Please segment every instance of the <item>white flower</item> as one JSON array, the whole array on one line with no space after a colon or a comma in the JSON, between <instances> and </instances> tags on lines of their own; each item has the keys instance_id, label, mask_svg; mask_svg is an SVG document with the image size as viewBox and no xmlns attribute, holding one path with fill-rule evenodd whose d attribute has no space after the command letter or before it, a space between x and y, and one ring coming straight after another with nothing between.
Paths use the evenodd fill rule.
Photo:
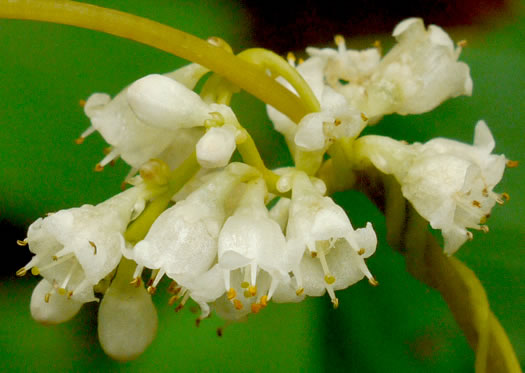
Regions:
<instances>
[{"instance_id":1,"label":"white flower","mask_svg":"<svg viewBox=\"0 0 525 373\"><path fill-rule=\"evenodd\" d=\"M257 291L257 276L260 268L271 276L271 283L266 296L269 301L280 281L287 278L289 270L286 261L286 240L278 223L271 219L264 203L267 191L264 180L260 179L255 182L249 183L234 214L227 219L220 233L218 243L218 264L224 271L225 290L231 290L230 281L231 272L242 268L244 273L248 291L255 295Z\"/></svg>"},{"instance_id":2,"label":"white flower","mask_svg":"<svg viewBox=\"0 0 525 373\"><path fill-rule=\"evenodd\" d=\"M456 141L438 138L422 144L405 145L390 139L376 136L366 136L359 140L357 145L377 168L386 174L393 174L401 185L403 196L409 200L420 215L427 220L434 229L441 229L444 239L446 253L453 254L468 239L472 238L472 234L466 229L489 230L484 224L496 202L502 203L507 194L495 194L492 190L501 179L505 168L506 158L502 155L491 154L495 144L492 134L484 121L479 121L475 127L474 145L464 144Z\"/></svg>"},{"instance_id":3,"label":"white flower","mask_svg":"<svg viewBox=\"0 0 525 373\"><path fill-rule=\"evenodd\" d=\"M298 294L304 290L306 295L319 296L327 289L336 307L338 303L333 290L345 288L365 276L373 283L375 282L363 259L371 255L375 251L377 239L370 223L363 229L354 230L344 210L328 197L324 197L304 173L297 173L294 177L291 202L287 227L288 257L298 284Z\"/></svg>"},{"instance_id":4,"label":"white flower","mask_svg":"<svg viewBox=\"0 0 525 373\"><path fill-rule=\"evenodd\" d=\"M32 317L38 322L45 325L53 325L68 321L78 313L83 303L69 298L66 296L49 296L53 291L53 285L43 278L37 285L33 291L31 298L30 307Z\"/></svg>"},{"instance_id":5,"label":"white flower","mask_svg":"<svg viewBox=\"0 0 525 373\"><path fill-rule=\"evenodd\" d=\"M242 164L232 164L224 170L217 172L214 176L205 181L203 185L189 195L185 200L178 202L159 216L151 227L145 239L136 244L132 250L125 250L126 257L133 259L141 266L160 270L153 285L154 288L164 274L178 281L182 279L195 277L207 271L215 260L217 253L217 239L221 228L226 218L225 205L228 195L240 181L243 172L251 172L249 166L241 167L240 175L234 170Z\"/></svg>"},{"instance_id":6,"label":"white flower","mask_svg":"<svg viewBox=\"0 0 525 373\"><path fill-rule=\"evenodd\" d=\"M339 50L308 48L307 51L312 57L298 68L308 82L315 80L317 85L322 81L343 95L349 105L365 113L372 123L377 122L383 115L392 113L407 114L423 113L431 110L447 99L461 95L470 95L473 89L468 66L457 60L461 51L460 47L455 48L449 36L438 26L430 25L426 31L422 19L410 18L397 25L393 33L398 43L381 59L378 50L374 48L361 51L347 50L343 37L336 38ZM314 68L320 69L323 73L321 80Z\"/></svg>"},{"instance_id":7,"label":"white flower","mask_svg":"<svg viewBox=\"0 0 525 373\"><path fill-rule=\"evenodd\" d=\"M143 191L139 186L128 190L96 206L89 205L60 211L45 218L40 218L29 227L27 239L30 251L36 255L31 260L21 271L25 272L30 269L35 274L41 274L53 287L45 297L66 296L80 302L85 302L96 300L93 293L93 286L114 270L121 258L121 250L124 244L123 235L136 205L140 207Z\"/></svg>"},{"instance_id":8,"label":"white flower","mask_svg":"<svg viewBox=\"0 0 525 373\"><path fill-rule=\"evenodd\" d=\"M196 146L196 153L198 162L202 167L209 168L225 167L229 162L232 155L236 148L235 136L236 128L228 124L220 127L211 127L206 133L198 142Z\"/></svg>"},{"instance_id":9,"label":"white flower","mask_svg":"<svg viewBox=\"0 0 525 373\"><path fill-rule=\"evenodd\" d=\"M103 296L98 313L98 335L101 346L105 353L114 359L124 361L135 359L148 347L156 336L158 320L156 310L150 295L145 289L143 285L137 286L130 285L129 281L123 281L117 277Z\"/></svg>"},{"instance_id":10,"label":"white flower","mask_svg":"<svg viewBox=\"0 0 525 373\"><path fill-rule=\"evenodd\" d=\"M203 126L206 119L210 118L208 105L204 103L196 93L191 90L201 74L207 72L197 65L191 65L167 75L182 80L179 82L166 76L152 74L138 80L126 88L112 99L108 94L96 93L89 97L84 108L86 115L90 118L92 126L82 134L80 141L96 130L112 147L112 151L97 165L99 169L120 156L125 161L135 169L152 158L160 158L171 164L170 159L164 159L164 152L173 153L168 149L179 144L178 139L181 135L181 131L192 127ZM197 142L195 138L193 145Z\"/></svg>"}]
</instances>

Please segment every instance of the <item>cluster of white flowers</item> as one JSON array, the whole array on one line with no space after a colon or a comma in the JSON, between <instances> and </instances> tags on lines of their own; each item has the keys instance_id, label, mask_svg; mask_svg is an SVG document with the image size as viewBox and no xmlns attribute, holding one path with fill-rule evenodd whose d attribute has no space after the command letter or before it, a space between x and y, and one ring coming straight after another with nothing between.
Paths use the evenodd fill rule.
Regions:
<instances>
[{"instance_id":1,"label":"cluster of white flowers","mask_svg":"<svg viewBox=\"0 0 525 373\"><path fill-rule=\"evenodd\" d=\"M230 163L231 156L248 135L229 106L204 100L193 89L208 70L194 63L166 75L153 74L137 80L113 98L97 92L88 98L84 109L92 124L77 142L97 130L112 147L109 153L97 166L98 171L118 156L133 168L128 178L134 186L101 204L59 211L31 224L25 241L34 257L18 274L32 273L43 277L31 299L31 313L37 321L52 325L72 318L84 303L102 299L99 312L99 337L104 350L113 358L124 360L138 356L154 339L158 321L151 297L163 277L171 279L169 303L181 309L190 297L202 308L198 322L214 312L226 320L239 320L266 307L269 302L300 302L307 296L321 296L327 292L335 308L339 303L335 291L345 288L366 277L373 286L377 283L364 261L376 250L377 238L370 222L364 228L354 229L344 210L326 195L324 181L295 167L276 171L277 183L271 191L264 171L254 164ZM471 93L472 83L467 65L457 61L460 51L441 28L431 25L426 31L420 19L408 19L393 30L398 44L382 59L377 48L360 51L347 50L343 38L336 38L338 50L308 48L309 58L296 67L319 101L322 111L306 115L297 125L271 106L267 109L276 129L285 136L291 148L322 155L339 139L356 139L364 128L389 113L414 114L431 110L447 98ZM482 229L493 205L504 197L491 191L501 178L507 161L504 156L490 155L495 143L486 124L478 123L473 146L442 139L410 145L378 136L364 136L357 139L347 162L357 169L366 163L396 177L404 195L434 228L443 230L446 253L453 253L471 235L466 228ZM139 221L144 208L155 204L171 183L170 175L194 154L203 172L195 172L179 194L167 197L176 203L158 212L137 243L127 238L126 230ZM151 271L151 280L144 286L142 280L143 270ZM141 176L132 178L141 168ZM279 78L293 92L291 85Z\"/></svg>"}]
</instances>

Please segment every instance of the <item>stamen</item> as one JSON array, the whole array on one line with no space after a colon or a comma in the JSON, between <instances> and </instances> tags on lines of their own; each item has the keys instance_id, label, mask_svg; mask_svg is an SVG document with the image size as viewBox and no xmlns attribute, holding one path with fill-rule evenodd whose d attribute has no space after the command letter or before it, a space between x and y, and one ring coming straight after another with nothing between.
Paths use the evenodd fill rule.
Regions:
<instances>
[{"instance_id":1,"label":"stamen","mask_svg":"<svg viewBox=\"0 0 525 373\"><path fill-rule=\"evenodd\" d=\"M473 236L472 232L468 231L466 232L467 238L467 240L472 241L474 237Z\"/></svg>"},{"instance_id":2,"label":"stamen","mask_svg":"<svg viewBox=\"0 0 525 373\"><path fill-rule=\"evenodd\" d=\"M341 120L337 119L334 120L334 125L337 126L341 125L342 121L341 123Z\"/></svg>"},{"instance_id":3,"label":"stamen","mask_svg":"<svg viewBox=\"0 0 525 373\"><path fill-rule=\"evenodd\" d=\"M165 271L162 269L158 271L156 275L153 283L152 286L156 288L162 278L165 274Z\"/></svg>"},{"instance_id":4,"label":"stamen","mask_svg":"<svg viewBox=\"0 0 525 373\"><path fill-rule=\"evenodd\" d=\"M382 45L380 40L376 40L372 45L373 45L373 47L377 49L380 55L382 54Z\"/></svg>"},{"instance_id":5,"label":"stamen","mask_svg":"<svg viewBox=\"0 0 525 373\"><path fill-rule=\"evenodd\" d=\"M302 58L299 58L298 61L298 65L300 65L304 63L306 61Z\"/></svg>"},{"instance_id":6,"label":"stamen","mask_svg":"<svg viewBox=\"0 0 525 373\"><path fill-rule=\"evenodd\" d=\"M92 241L88 241L91 246L93 247L94 251L94 255L98 254L97 253L97 248L96 244Z\"/></svg>"},{"instance_id":7,"label":"stamen","mask_svg":"<svg viewBox=\"0 0 525 373\"><path fill-rule=\"evenodd\" d=\"M337 309L339 306L339 302L338 298L334 298L331 300L333 305L334 309Z\"/></svg>"},{"instance_id":8,"label":"stamen","mask_svg":"<svg viewBox=\"0 0 525 373\"><path fill-rule=\"evenodd\" d=\"M139 287L141 284L141 277L144 267L145 266L137 265L133 275L133 280L129 283L132 285L136 287Z\"/></svg>"},{"instance_id":9,"label":"stamen","mask_svg":"<svg viewBox=\"0 0 525 373\"><path fill-rule=\"evenodd\" d=\"M79 261L74 261L63 282L61 287L58 290L59 294L64 295L67 293L67 286L72 276L72 275L76 268L79 263L77 262Z\"/></svg>"},{"instance_id":10,"label":"stamen","mask_svg":"<svg viewBox=\"0 0 525 373\"><path fill-rule=\"evenodd\" d=\"M317 256L317 252L313 251L310 253L310 254L312 258L316 258Z\"/></svg>"},{"instance_id":11,"label":"stamen","mask_svg":"<svg viewBox=\"0 0 525 373\"><path fill-rule=\"evenodd\" d=\"M167 292L171 294L176 294L180 291L180 287L178 287L178 285L176 281L172 281L168 287Z\"/></svg>"},{"instance_id":12,"label":"stamen","mask_svg":"<svg viewBox=\"0 0 525 373\"><path fill-rule=\"evenodd\" d=\"M259 313L262 308L263 308L261 304L257 303L253 303L252 305L251 303L251 309L252 313L256 314Z\"/></svg>"},{"instance_id":13,"label":"stamen","mask_svg":"<svg viewBox=\"0 0 525 373\"><path fill-rule=\"evenodd\" d=\"M159 271L159 269L153 269L151 273L150 278L147 283L146 286L150 287L153 283L155 278Z\"/></svg>"},{"instance_id":14,"label":"stamen","mask_svg":"<svg viewBox=\"0 0 525 373\"><path fill-rule=\"evenodd\" d=\"M365 250L364 248L360 248L357 253L359 255L364 255L366 251Z\"/></svg>"},{"instance_id":15,"label":"stamen","mask_svg":"<svg viewBox=\"0 0 525 373\"><path fill-rule=\"evenodd\" d=\"M484 233L488 233L489 231L489 227L486 225L481 225L480 227L480 231L481 229Z\"/></svg>"},{"instance_id":16,"label":"stamen","mask_svg":"<svg viewBox=\"0 0 525 373\"><path fill-rule=\"evenodd\" d=\"M175 295L171 297L170 298L168 302L168 305L171 306L179 299L179 296Z\"/></svg>"},{"instance_id":17,"label":"stamen","mask_svg":"<svg viewBox=\"0 0 525 373\"><path fill-rule=\"evenodd\" d=\"M175 312L179 312L185 305L185 304L189 298L190 294L189 291L186 291L182 300L181 299L181 303L175 308Z\"/></svg>"},{"instance_id":18,"label":"stamen","mask_svg":"<svg viewBox=\"0 0 525 373\"><path fill-rule=\"evenodd\" d=\"M511 168L515 168L519 166L519 161L511 160L507 160L506 164L507 166L507 167Z\"/></svg>"},{"instance_id":19,"label":"stamen","mask_svg":"<svg viewBox=\"0 0 525 373\"><path fill-rule=\"evenodd\" d=\"M236 296L236 292L234 288L230 288L227 293L227 298L230 300L234 299Z\"/></svg>"},{"instance_id":20,"label":"stamen","mask_svg":"<svg viewBox=\"0 0 525 373\"><path fill-rule=\"evenodd\" d=\"M97 164L94 169L95 172L99 172L103 171L104 167L99 164Z\"/></svg>"},{"instance_id":21,"label":"stamen","mask_svg":"<svg viewBox=\"0 0 525 373\"><path fill-rule=\"evenodd\" d=\"M248 292L252 295L250 296L255 296L257 292L257 288L256 285L253 285L248 288Z\"/></svg>"},{"instance_id":22,"label":"stamen","mask_svg":"<svg viewBox=\"0 0 525 373\"><path fill-rule=\"evenodd\" d=\"M296 290L296 294L297 296L301 296L304 292L304 288L300 287L302 288L300 288Z\"/></svg>"},{"instance_id":23,"label":"stamen","mask_svg":"<svg viewBox=\"0 0 525 373\"><path fill-rule=\"evenodd\" d=\"M291 66L295 67L296 58L293 52L288 52L286 58L288 62Z\"/></svg>"},{"instance_id":24,"label":"stamen","mask_svg":"<svg viewBox=\"0 0 525 373\"><path fill-rule=\"evenodd\" d=\"M338 48L339 53L342 53L346 51L346 49L345 40L343 36L339 34L338 34L334 36L334 41Z\"/></svg>"},{"instance_id":25,"label":"stamen","mask_svg":"<svg viewBox=\"0 0 525 373\"><path fill-rule=\"evenodd\" d=\"M45 303L49 303L50 297L51 297L51 293L46 293L44 297L44 299Z\"/></svg>"},{"instance_id":26,"label":"stamen","mask_svg":"<svg viewBox=\"0 0 525 373\"><path fill-rule=\"evenodd\" d=\"M457 42L457 46L461 47L462 48L466 47L468 44L467 40L463 39L464 40L461 40Z\"/></svg>"},{"instance_id":27,"label":"stamen","mask_svg":"<svg viewBox=\"0 0 525 373\"><path fill-rule=\"evenodd\" d=\"M479 224L485 224L487 221L487 216L485 216L487 215L483 216L480 220Z\"/></svg>"},{"instance_id":28,"label":"stamen","mask_svg":"<svg viewBox=\"0 0 525 373\"><path fill-rule=\"evenodd\" d=\"M223 328L217 328L216 332L218 337L222 337L223 335Z\"/></svg>"},{"instance_id":29,"label":"stamen","mask_svg":"<svg viewBox=\"0 0 525 373\"><path fill-rule=\"evenodd\" d=\"M41 272L60 264L72 258L74 258L74 253L69 253L60 257L53 257L53 262L52 262L47 265L40 268L39 268L35 266L31 269L32 274L37 275ZM26 268L28 267L26 264Z\"/></svg>"},{"instance_id":30,"label":"stamen","mask_svg":"<svg viewBox=\"0 0 525 373\"><path fill-rule=\"evenodd\" d=\"M131 285L137 288L141 286L142 281L140 277L136 277L130 282L130 286Z\"/></svg>"},{"instance_id":31,"label":"stamen","mask_svg":"<svg viewBox=\"0 0 525 373\"><path fill-rule=\"evenodd\" d=\"M369 284L373 286L374 286L374 287L379 285L379 283L374 277L370 277L369 279L368 277Z\"/></svg>"},{"instance_id":32,"label":"stamen","mask_svg":"<svg viewBox=\"0 0 525 373\"><path fill-rule=\"evenodd\" d=\"M250 283L247 281L243 281L241 284L241 288L246 289L250 286Z\"/></svg>"},{"instance_id":33,"label":"stamen","mask_svg":"<svg viewBox=\"0 0 525 373\"><path fill-rule=\"evenodd\" d=\"M19 240L15 241L17 242L17 245L22 246L26 246L28 244L28 240L27 238L23 240Z\"/></svg>"},{"instance_id":34,"label":"stamen","mask_svg":"<svg viewBox=\"0 0 525 373\"><path fill-rule=\"evenodd\" d=\"M25 276L27 273L27 269L24 267L20 268L20 269L16 271L16 276L21 277Z\"/></svg>"},{"instance_id":35,"label":"stamen","mask_svg":"<svg viewBox=\"0 0 525 373\"><path fill-rule=\"evenodd\" d=\"M249 291L250 290L245 290L243 293L243 294L245 298L249 298L253 296L252 295Z\"/></svg>"},{"instance_id":36,"label":"stamen","mask_svg":"<svg viewBox=\"0 0 525 373\"><path fill-rule=\"evenodd\" d=\"M364 121L368 121L369 119L362 111L360 115L362 120Z\"/></svg>"},{"instance_id":37,"label":"stamen","mask_svg":"<svg viewBox=\"0 0 525 373\"><path fill-rule=\"evenodd\" d=\"M147 292L151 295L154 295L156 292L156 288L152 286L148 286L147 288Z\"/></svg>"},{"instance_id":38,"label":"stamen","mask_svg":"<svg viewBox=\"0 0 525 373\"><path fill-rule=\"evenodd\" d=\"M235 308L235 309L240 310L243 308L243 305L241 301L237 299L234 299L233 303Z\"/></svg>"},{"instance_id":39,"label":"stamen","mask_svg":"<svg viewBox=\"0 0 525 373\"><path fill-rule=\"evenodd\" d=\"M507 193L505 192L501 194L501 196L504 200L508 202L510 199L510 195Z\"/></svg>"},{"instance_id":40,"label":"stamen","mask_svg":"<svg viewBox=\"0 0 525 373\"><path fill-rule=\"evenodd\" d=\"M260 303L262 307L266 307L268 303L268 297L265 295L263 295L260 300Z\"/></svg>"},{"instance_id":41,"label":"stamen","mask_svg":"<svg viewBox=\"0 0 525 373\"><path fill-rule=\"evenodd\" d=\"M83 108L84 108L86 104L86 100L82 99L81 98L78 102L79 106Z\"/></svg>"},{"instance_id":42,"label":"stamen","mask_svg":"<svg viewBox=\"0 0 525 373\"><path fill-rule=\"evenodd\" d=\"M120 154L119 150L115 148L113 148L97 165L103 168L108 164L117 158Z\"/></svg>"},{"instance_id":43,"label":"stamen","mask_svg":"<svg viewBox=\"0 0 525 373\"><path fill-rule=\"evenodd\" d=\"M94 131L95 133L95 129L93 126L89 126L80 136L80 137L75 140L75 143L79 145L83 143L84 142L85 138L92 134Z\"/></svg>"},{"instance_id":44,"label":"stamen","mask_svg":"<svg viewBox=\"0 0 525 373\"><path fill-rule=\"evenodd\" d=\"M476 200L473 200L472 203L473 206L479 208L481 208L482 207L480 202Z\"/></svg>"}]
</instances>

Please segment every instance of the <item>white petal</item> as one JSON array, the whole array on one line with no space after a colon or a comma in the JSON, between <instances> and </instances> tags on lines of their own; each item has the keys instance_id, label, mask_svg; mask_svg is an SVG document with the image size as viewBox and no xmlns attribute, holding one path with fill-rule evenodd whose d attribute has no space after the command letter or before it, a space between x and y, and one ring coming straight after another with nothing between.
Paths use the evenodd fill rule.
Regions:
<instances>
[{"instance_id":1,"label":"white petal","mask_svg":"<svg viewBox=\"0 0 525 373\"><path fill-rule=\"evenodd\" d=\"M53 285L43 278L37 285L33 291L31 298L30 308L32 317L38 322L45 325L53 325L68 321L78 313L83 303L71 299L66 295L59 294L54 291ZM45 294L50 294L49 298Z\"/></svg>"}]
</instances>

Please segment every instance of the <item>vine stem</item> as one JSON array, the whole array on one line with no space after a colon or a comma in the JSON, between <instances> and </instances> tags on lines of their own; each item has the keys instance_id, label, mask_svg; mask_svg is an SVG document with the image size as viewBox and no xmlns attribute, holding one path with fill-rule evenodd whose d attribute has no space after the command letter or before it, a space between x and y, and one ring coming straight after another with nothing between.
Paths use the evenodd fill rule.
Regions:
<instances>
[{"instance_id":1,"label":"vine stem","mask_svg":"<svg viewBox=\"0 0 525 373\"><path fill-rule=\"evenodd\" d=\"M128 39L159 49L204 66L229 80L234 84L285 114L296 123L305 115L312 111L308 104L266 74L263 68L233 55L222 48L211 44L192 35L148 19L118 11L88 4L64 0L45 1L41 0L0 0L0 18L49 22L74 26L98 31Z\"/></svg>"}]
</instances>

